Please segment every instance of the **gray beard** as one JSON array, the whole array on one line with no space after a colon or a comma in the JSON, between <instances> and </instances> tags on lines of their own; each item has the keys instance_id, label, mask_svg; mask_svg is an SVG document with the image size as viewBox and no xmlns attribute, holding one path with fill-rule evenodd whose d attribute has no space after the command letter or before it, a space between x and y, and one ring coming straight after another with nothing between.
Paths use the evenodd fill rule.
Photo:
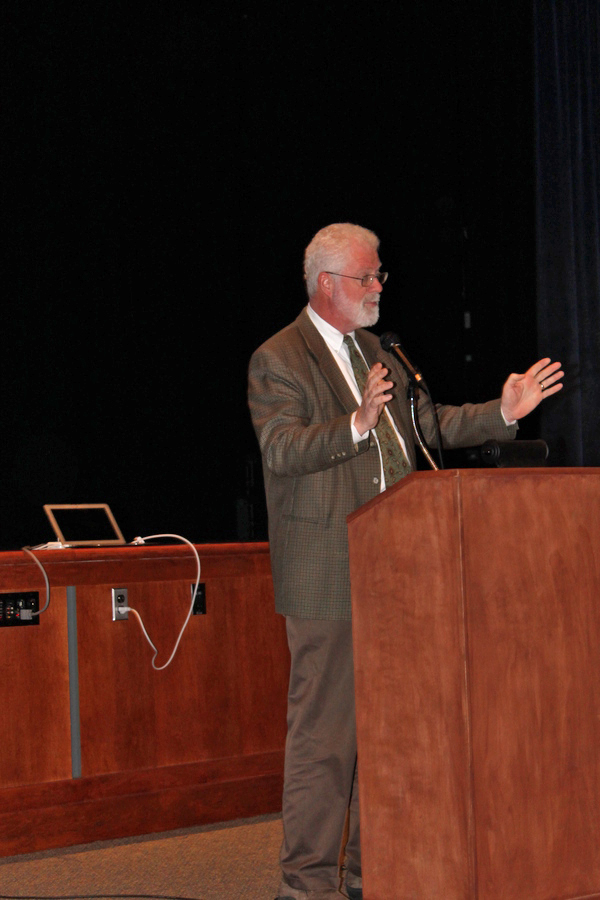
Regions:
<instances>
[{"instance_id":1,"label":"gray beard","mask_svg":"<svg viewBox=\"0 0 600 900\"><path fill-rule=\"evenodd\" d=\"M379 305L377 305L376 309L371 312L367 310L364 311L359 327L370 327L376 324L379 318L380 313L379 309Z\"/></svg>"}]
</instances>

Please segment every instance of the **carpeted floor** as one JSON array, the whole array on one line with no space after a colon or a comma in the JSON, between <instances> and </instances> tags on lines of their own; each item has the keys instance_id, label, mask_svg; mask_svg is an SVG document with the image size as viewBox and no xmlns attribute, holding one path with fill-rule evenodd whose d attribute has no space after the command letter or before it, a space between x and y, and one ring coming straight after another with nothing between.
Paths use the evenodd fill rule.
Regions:
<instances>
[{"instance_id":1,"label":"carpeted floor","mask_svg":"<svg viewBox=\"0 0 600 900\"><path fill-rule=\"evenodd\" d=\"M133 900L251 900L274 900L279 882L278 858L282 834L280 815L269 815L253 819L88 845L0 859L0 900L7 898L23 900L68 900L113 900L118 897Z\"/></svg>"}]
</instances>

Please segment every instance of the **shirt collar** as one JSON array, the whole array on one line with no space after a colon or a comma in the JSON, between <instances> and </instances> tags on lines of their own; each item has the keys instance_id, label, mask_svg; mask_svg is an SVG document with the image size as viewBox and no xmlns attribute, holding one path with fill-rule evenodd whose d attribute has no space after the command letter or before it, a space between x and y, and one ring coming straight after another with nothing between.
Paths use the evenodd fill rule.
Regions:
<instances>
[{"instance_id":1,"label":"shirt collar","mask_svg":"<svg viewBox=\"0 0 600 900\"><path fill-rule=\"evenodd\" d=\"M308 316L311 320L329 347L339 354L343 344L344 335L337 329L321 317L320 317L309 303L307 307ZM349 332L353 339L355 338L355 332Z\"/></svg>"}]
</instances>

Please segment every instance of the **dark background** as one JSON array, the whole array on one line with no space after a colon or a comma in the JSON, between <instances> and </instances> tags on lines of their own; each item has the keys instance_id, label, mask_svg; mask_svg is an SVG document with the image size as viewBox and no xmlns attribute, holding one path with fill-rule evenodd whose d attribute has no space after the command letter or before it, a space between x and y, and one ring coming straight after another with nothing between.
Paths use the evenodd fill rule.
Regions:
<instances>
[{"instance_id":1,"label":"dark background","mask_svg":"<svg viewBox=\"0 0 600 900\"><path fill-rule=\"evenodd\" d=\"M266 537L259 457L246 406L246 370L252 349L295 317L306 301L302 281L302 251L317 230L333 221L355 221L379 233L383 267L390 271L377 332L394 329L425 374L435 400L452 403L496 397L509 371L523 371L536 359L532 14L524 2L316 4L149 2L143 6L8 3L3 6L4 243L9 272L3 293L0 547L13 548L51 538L41 505L48 502L109 502L128 540L139 534L173 531L199 543ZM522 426L521 437L537 437L536 414Z\"/></svg>"}]
</instances>

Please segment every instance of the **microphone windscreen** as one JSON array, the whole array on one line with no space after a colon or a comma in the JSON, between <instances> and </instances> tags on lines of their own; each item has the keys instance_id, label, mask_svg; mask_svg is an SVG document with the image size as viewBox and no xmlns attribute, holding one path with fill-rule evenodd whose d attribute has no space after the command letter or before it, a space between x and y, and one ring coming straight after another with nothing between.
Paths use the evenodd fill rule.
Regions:
<instances>
[{"instance_id":1,"label":"microphone windscreen","mask_svg":"<svg viewBox=\"0 0 600 900\"><path fill-rule=\"evenodd\" d=\"M380 336L380 344L382 348L387 352L391 351L392 346L396 344L400 345L400 341L398 335L393 332L386 332Z\"/></svg>"}]
</instances>

